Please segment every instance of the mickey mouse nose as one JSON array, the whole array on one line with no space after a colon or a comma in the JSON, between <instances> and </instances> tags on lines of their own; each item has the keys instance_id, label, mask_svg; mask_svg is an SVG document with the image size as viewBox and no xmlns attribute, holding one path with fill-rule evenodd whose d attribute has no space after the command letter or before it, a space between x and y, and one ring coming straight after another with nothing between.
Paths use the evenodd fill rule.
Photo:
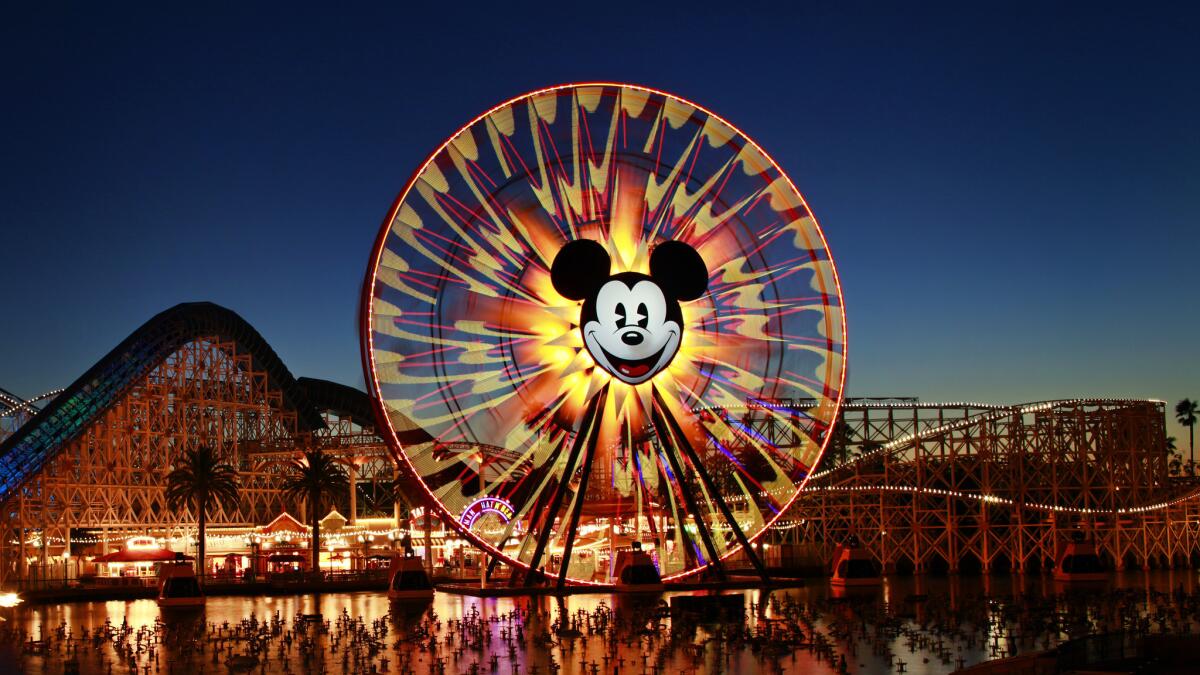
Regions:
<instances>
[{"instance_id":1,"label":"mickey mouse nose","mask_svg":"<svg viewBox=\"0 0 1200 675\"><path fill-rule=\"evenodd\" d=\"M641 334L635 331L627 331L621 335L621 340L626 344L631 346L639 344L643 342L644 338Z\"/></svg>"}]
</instances>

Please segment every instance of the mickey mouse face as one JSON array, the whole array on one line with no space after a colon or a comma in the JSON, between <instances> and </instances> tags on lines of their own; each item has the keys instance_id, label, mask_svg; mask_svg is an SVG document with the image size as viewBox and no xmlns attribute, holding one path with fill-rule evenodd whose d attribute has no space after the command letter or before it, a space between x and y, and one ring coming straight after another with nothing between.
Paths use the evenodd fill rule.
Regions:
<instances>
[{"instance_id":1,"label":"mickey mouse face","mask_svg":"<svg viewBox=\"0 0 1200 675\"><path fill-rule=\"evenodd\" d=\"M591 311L581 328L586 346L598 364L620 379L631 384L644 382L667 365L678 350L682 329L680 321L667 318L669 306L673 306L678 314L678 304L668 301L660 286L640 275L626 273L616 276L603 284L591 304Z\"/></svg>"},{"instance_id":2,"label":"mickey mouse face","mask_svg":"<svg viewBox=\"0 0 1200 675\"><path fill-rule=\"evenodd\" d=\"M556 256L551 267L552 282L556 290L567 299L583 300L579 324L584 343L596 363L624 383L637 384L647 381L666 367L678 351L683 333L682 316L679 302L697 299L707 290L708 272L699 254L687 244L676 241L667 241L657 246L650 256L650 275L627 271L609 277L610 259L603 246L592 240L576 240L565 245Z\"/></svg>"}]
</instances>

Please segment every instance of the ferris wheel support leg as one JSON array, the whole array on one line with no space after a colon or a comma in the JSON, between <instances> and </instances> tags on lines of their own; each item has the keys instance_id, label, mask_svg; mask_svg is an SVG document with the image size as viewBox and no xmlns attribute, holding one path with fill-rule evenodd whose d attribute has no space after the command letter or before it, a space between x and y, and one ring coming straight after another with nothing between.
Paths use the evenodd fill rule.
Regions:
<instances>
[{"instance_id":1,"label":"ferris wheel support leg","mask_svg":"<svg viewBox=\"0 0 1200 675\"><path fill-rule=\"evenodd\" d=\"M697 530L709 555L709 561L715 568L721 581L727 580L727 574L711 536L708 525L698 506L694 496L688 489L684 480L685 474L679 458L670 446L689 447L685 438L681 435L676 439L671 424L667 420L673 421L656 387L652 387L656 403L652 407L652 414L656 428L660 430L660 438L664 437L671 442L664 445L664 454L667 458L672 470L678 478L680 491L684 498L688 512L693 515Z\"/></svg>"},{"instance_id":2,"label":"ferris wheel support leg","mask_svg":"<svg viewBox=\"0 0 1200 675\"><path fill-rule=\"evenodd\" d=\"M529 533L536 531L540 533L540 520L539 515L543 516L555 490L543 490L539 489L533 506L529 513L535 514L530 519ZM514 588L523 584L528 575L521 573L519 569L514 569L510 577L508 586ZM561 444L555 444L555 448L544 466L554 466L563 450ZM528 535L522 540L522 546L516 557L520 559L528 545ZM506 538L510 535L511 529L516 523L517 519L513 519L506 530Z\"/></svg>"},{"instance_id":3,"label":"ferris wheel support leg","mask_svg":"<svg viewBox=\"0 0 1200 675\"><path fill-rule=\"evenodd\" d=\"M565 532L572 533L577 531L583 504L586 497L586 489L599 436L596 429L592 429L587 440L580 480L580 484L573 503L569 524ZM570 561L573 549L574 537L568 535L559 574L557 587L560 591L564 588ZM607 387L598 396L605 397L607 393ZM598 408L603 410L603 401Z\"/></svg>"},{"instance_id":4,"label":"ferris wheel support leg","mask_svg":"<svg viewBox=\"0 0 1200 675\"><path fill-rule=\"evenodd\" d=\"M537 537L536 545L525 576L525 585L530 586L537 571L553 528L554 520L562 504L563 498L581 450L586 444L589 438L597 432L599 416L603 408L603 403L607 396L608 387L607 385L592 398L584 414L579 432L574 440L561 477L550 503L550 507L543 516Z\"/></svg>"},{"instance_id":5,"label":"ferris wheel support leg","mask_svg":"<svg viewBox=\"0 0 1200 675\"><path fill-rule=\"evenodd\" d=\"M658 389L654 387L653 392L656 405L667 422L673 435L689 460L726 521L761 579L767 583L770 579L765 566L753 548L725 502L691 444L684 435L677 421L667 407Z\"/></svg>"},{"instance_id":6,"label":"ferris wheel support leg","mask_svg":"<svg viewBox=\"0 0 1200 675\"><path fill-rule=\"evenodd\" d=\"M484 574L489 578L490 578L494 575L495 571L499 564L500 559L496 557L492 557L486 566Z\"/></svg>"}]
</instances>

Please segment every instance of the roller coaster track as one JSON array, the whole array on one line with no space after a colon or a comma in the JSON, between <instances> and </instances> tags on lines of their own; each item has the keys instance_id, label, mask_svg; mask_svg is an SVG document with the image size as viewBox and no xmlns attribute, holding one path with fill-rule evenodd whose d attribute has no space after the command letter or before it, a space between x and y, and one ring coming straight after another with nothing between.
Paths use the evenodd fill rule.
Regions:
<instances>
[{"instance_id":1,"label":"roller coaster track","mask_svg":"<svg viewBox=\"0 0 1200 675\"><path fill-rule=\"evenodd\" d=\"M8 417L23 412L33 415L40 411L40 403L53 398L65 390L61 388L45 392L27 400L23 400L0 388L0 405L9 406L0 411L0 417Z\"/></svg>"},{"instance_id":2,"label":"roller coaster track","mask_svg":"<svg viewBox=\"0 0 1200 675\"><path fill-rule=\"evenodd\" d=\"M12 407L19 406L25 402L23 399L0 387L0 405L3 405Z\"/></svg>"},{"instance_id":3,"label":"roller coaster track","mask_svg":"<svg viewBox=\"0 0 1200 675\"><path fill-rule=\"evenodd\" d=\"M1162 403L1152 399L1081 399L1048 400L1008 406L970 403L899 405L885 406L895 408L963 406L989 408L986 412L932 428L920 433L908 435L883 444L878 448L837 466L814 473L810 476L810 480L820 480L827 476L836 475L863 463L882 459L886 456L890 457L920 442L950 432L1018 414L1022 415L1052 410L1056 407L1068 405L1109 405ZM852 405L843 407L843 410L852 409Z\"/></svg>"},{"instance_id":4,"label":"roller coaster track","mask_svg":"<svg viewBox=\"0 0 1200 675\"><path fill-rule=\"evenodd\" d=\"M889 441L872 450L836 466L813 473L805 489L805 493L902 493L976 501L1003 506L1053 513L1065 513L1085 515L1136 514L1165 509L1200 496L1200 486L1186 488L1183 492L1149 503L1111 509L1077 508L1057 504L1017 500L998 495L901 484L870 484L838 485L837 481L853 477L856 471L870 464L897 459L920 444L954 432L984 425L1007 418L1051 411L1057 408L1085 406L1130 406L1163 403L1152 399L1099 399L1082 398L1033 402L1012 406L987 406L973 403L969 406L989 408L984 412ZM888 407L913 407L906 404L896 404ZM851 404L843 409L854 409L855 405ZM929 404L934 405L963 405L959 404Z\"/></svg>"},{"instance_id":5,"label":"roller coaster track","mask_svg":"<svg viewBox=\"0 0 1200 675\"><path fill-rule=\"evenodd\" d=\"M848 399L842 406L843 425L847 414L884 410L891 412L952 409L958 411L982 411L941 424L901 435L885 442L864 443L864 447L876 447L838 465L819 470L811 474L801 495L868 494L906 494L937 498L965 500L1052 513L1091 515L1144 513L1163 509L1200 497L1200 486L1179 485L1175 493L1163 499L1160 488L1152 501L1107 509L1081 508L1046 502L1015 499L1009 496L910 484L883 482L864 483L862 473L873 474L868 467L878 467L884 462L913 462L921 444L939 440L952 434L976 428L983 429L994 423L1035 414L1082 407L1112 408L1162 405L1161 401L1150 399L1111 399L1089 398L1038 401L1016 405L1001 405L967 402L922 403L908 398L890 399ZM802 415L804 410L818 403L810 401L785 401L720 410L725 414L769 408L777 413L781 411ZM770 494L776 498L786 498L791 489L785 488Z\"/></svg>"},{"instance_id":6,"label":"roller coaster track","mask_svg":"<svg viewBox=\"0 0 1200 675\"><path fill-rule=\"evenodd\" d=\"M885 568L927 571L942 566L952 572L976 564L983 569L1037 570L1053 564L1068 543L1082 535L1093 541L1099 553L1119 567L1200 565L1200 480L1170 476L1165 433L1166 405L1159 400L1124 398L1076 398L1000 406L959 403L912 405L908 402L872 403L849 402L830 434L829 460L841 458L842 464L818 466L793 503L776 541L811 546L828 555L837 544L853 538ZM860 453L847 460L850 449Z\"/></svg>"},{"instance_id":7,"label":"roller coaster track","mask_svg":"<svg viewBox=\"0 0 1200 675\"><path fill-rule=\"evenodd\" d=\"M287 408L296 411L301 429L310 430L325 427L322 418L308 403L304 392L270 346L255 329L234 312L211 303L184 303L164 311L147 321L7 438L0 442L0 498L7 499L19 485L42 468L51 456L77 436L142 377L157 366L170 354L198 337L209 335L222 336L236 343L238 350L251 356L253 365L264 372L274 387L281 392Z\"/></svg>"},{"instance_id":8,"label":"roller coaster track","mask_svg":"<svg viewBox=\"0 0 1200 675\"><path fill-rule=\"evenodd\" d=\"M43 403L52 399L64 390L61 389L46 392L27 400L21 398L4 389L0 389L0 443L15 433L25 424L40 411Z\"/></svg>"}]
</instances>

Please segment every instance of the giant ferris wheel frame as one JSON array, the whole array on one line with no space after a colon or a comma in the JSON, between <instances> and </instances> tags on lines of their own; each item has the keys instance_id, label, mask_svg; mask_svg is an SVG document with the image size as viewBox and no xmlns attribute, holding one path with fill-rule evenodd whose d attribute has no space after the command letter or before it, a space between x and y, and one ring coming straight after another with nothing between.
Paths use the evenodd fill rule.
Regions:
<instances>
[{"instance_id":1,"label":"giant ferris wheel frame","mask_svg":"<svg viewBox=\"0 0 1200 675\"><path fill-rule=\"evenodd\" d=\"M525 572L532 571L529 565L488 542L472 534L420 478L419 474L406 454L381 394L380 376L375 358L374 315L373 301L377 287L379 266L392 225L400 209L428 167L466 132L497 111L525 100L570 89L614 87L636 91L683 103L724 124L751 146L782 178L809 214L826 254L830 248L824 234L793 181L770 155L735 125L701 105L659 89L613 82L566 83L513 97L495 106L464 124L433 151L409 178L385 215L373 247L360 302L360 325L363 366L379 426L402 471L411 477L424 494L425 502L466 538L495 558ZM785 502L763 526L748 535L739 538L739 543L700 565L665 576L665 580L682 579L714 566L721 570L721 563L744 548L757 564L757 559L749 545L762 537L798 498L809 477L805 474ZM846 319L840 277L833 257L829 254L828 261L837 303L840 355L832 419L836 418L843 400L846 372L847 336ZM569 577L569 569L560 569L557 576L560 585L567 581L575 584L602 585L591 580ZM818 460L830 443L831 434L820 436ZM606 386L600 396L608 392Z\"/></svg>"}]
</instances>

